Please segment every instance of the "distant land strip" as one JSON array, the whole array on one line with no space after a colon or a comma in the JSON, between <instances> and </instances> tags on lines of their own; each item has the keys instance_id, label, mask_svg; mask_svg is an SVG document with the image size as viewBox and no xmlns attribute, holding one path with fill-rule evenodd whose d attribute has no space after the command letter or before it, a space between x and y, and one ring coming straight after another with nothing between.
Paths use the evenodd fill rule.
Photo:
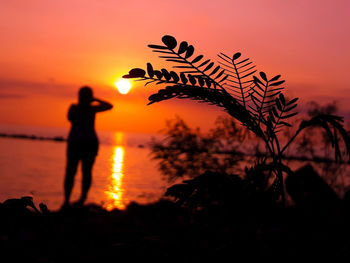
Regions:
<instances>
[{"instance_id":1,"label":"distant land strip","mask_svg":"<svg viewBox=\"0 0 350 263\"><path fill-rule=\"evenodd\" d=\"M336 160L330 157L324 156L307 156L289 155L285 155L282 157L286 160L293 161L308 161L316 163L334 163L350 165L350 160L340 160L336 161ZM212 152L213 154L224 155L233 155L240 156L244 158L253 157L263 157L266 155L262 153L252 153L235 150L236 151L218 151ZM179 149L175 147L164 147L158 146L158 148L163 150L170 151L178 151ZM202 152L194 150L189 151L187 150L182 150L182 152L187 153L196 154L196 153L200 154Z\"/></svg>"},{"instance_id":2,"label":"distant land strip","mask_svg":"<svg viewBox=\"0 0 350 263\"><path fill-rule=\"evenodd\" d=\"M333 159L327 157L315 156L313 157L303 156L287 155L283 157L288 160L303 161L310 161L316 163L333 163L346 164L350 164L350 160L345 161L343 160L337 161ZM0 137L13 138L21 139L38 140L45 140L52 141L63 142L67 141L67 139L61 136L47 137L34 135L20 134L14 134L0 133ZM235 155L248 157L257 156L255 157L260 157L264 156L263 154L259 153L252 154L250 153L246 153L238 151L230 152L232 151L217 151L219 152L215 152L215 154ZM171 150L171 147L163 147L163 149ZM143 148L144 146L139 144L138 148Z\"/></svg>"},{"instance_id":3,"label":"distant land strip","mask_svg":"<svg viewBox=\"0 0 350 263\"><path fill-rule=\"evenodd\" d=\"M15 138L21 139L38 140L48 140L52 141L63 142L67 140L67 139L61 136L47 137L34 135L18 134L14 134L0 133L0 137Z\"/></svg>"}]
</instances>

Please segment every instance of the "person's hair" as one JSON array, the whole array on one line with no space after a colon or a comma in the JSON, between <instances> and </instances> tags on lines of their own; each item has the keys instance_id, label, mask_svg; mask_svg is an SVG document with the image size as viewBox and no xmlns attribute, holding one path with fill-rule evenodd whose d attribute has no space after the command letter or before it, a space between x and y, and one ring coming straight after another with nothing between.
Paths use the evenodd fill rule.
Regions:
<instances>
[{"instance_id":1,"label":"person's hair","mask_svg":"<svg viewBox=\"0 0 350 263\"><path fill-rule=\"evenodd\" d=\"M93 92L91 88L87 86L84 86L80 88L79 93L79 104L89 104L92 100L93 96Z\"/></svg>"}]
</instances>

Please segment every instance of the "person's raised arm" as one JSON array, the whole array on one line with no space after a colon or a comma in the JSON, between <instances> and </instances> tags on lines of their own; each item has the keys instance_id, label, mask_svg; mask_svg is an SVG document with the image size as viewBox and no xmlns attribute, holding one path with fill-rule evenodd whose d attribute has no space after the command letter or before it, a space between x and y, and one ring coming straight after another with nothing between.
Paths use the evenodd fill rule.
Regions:
<instances>
[{"instance_id":1,"label":"person's raised arm","mask_svg":"<svg viewBox=\"0 0 350 263\"><path fill-rule=\"evenodd\" d=\"M113 108L113 105L108 102L95 98L93 100L94 102L98 102L98 104L93 106L93 109L97 112L105 111L109 110Z\"/></svg>"}]
</instances>

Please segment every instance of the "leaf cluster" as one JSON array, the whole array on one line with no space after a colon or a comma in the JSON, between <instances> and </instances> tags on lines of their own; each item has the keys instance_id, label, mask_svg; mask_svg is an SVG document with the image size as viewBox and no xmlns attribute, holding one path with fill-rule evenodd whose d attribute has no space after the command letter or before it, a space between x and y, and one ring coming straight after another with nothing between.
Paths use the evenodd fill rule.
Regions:
<instances>
[{"instance_id":1,"label":"leaf cluster","mask_svg":"<svg viewBox=\"0 0 350 263\"><path fill-rule=\"evenodd\" d=\"M140 80L147 80L146 86L151 83L158 84L175 84L179 86L191 86L211 88L214 87L221 86L221 84L228 76L224 74L226 71L219 66L215 66L215 63L208 59L204 59L203 55L194 56L194 47L183 40L178 46L176 39L174 37L166 35L162 39L163 45L157 45L153 44L148 46L153 49L153 52L160 53L159 57L169 62L178 64L172 68L179 70L179 73L174 71L163 68L159 70L154 69L151 63L147 63L147 69L145 70L137 68L131 70L124 78L140 78Z\"/></svg>"},{"instance_id":2,"label":"leaf cluster","mask_svg":"<svg viewBox=\"0 0 350 263\"><path fill-rule=\"evenodd\" d=\"M276 98L284 88L278 87L286 81L280 79L280 75L274 77L269 80L264 72L260 72L260 79L252 74L257 73L256 66L248 59L241 59L241 53L237 52L231 58L222 52L218 55L220 60L217 65L209 59L204 59L203 55L194 55L194 47L183 40L179 45L173 36L165 35L162 39L162 45L155 44L147 45L155 52L160 54L159 57L171 63L175 63L174 70L168 70L164 68L158 70L153 67L151 63L147 63L146 70L135 68L131 70L123 78L136 78L141 81L146 81L145 85L152 84L166 84L167 86L149 97L149 104L175 98L186 98L208 103L221 107L232 116L240 121L245 126L261 137L264 137L264 132L270 136L275 130L279 131L282 126L290 126L286 119L293 117L297 113L285 114L290 110L295 108L297 99L292 100L285 105L281 109L280 105L284 97Z\"/></svg>"}]
</instances>

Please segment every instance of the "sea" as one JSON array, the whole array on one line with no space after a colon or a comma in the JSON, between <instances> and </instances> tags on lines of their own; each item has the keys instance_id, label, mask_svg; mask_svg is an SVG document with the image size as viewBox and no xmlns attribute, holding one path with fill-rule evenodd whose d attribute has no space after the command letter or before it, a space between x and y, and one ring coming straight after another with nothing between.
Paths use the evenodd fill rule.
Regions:
<instances>
[{"instance_id":1,"label":"sea","mask_svg":"<svg viewBox=\"0 0 350 263\"><path fill-rule=\"evenodd\" d=\"M32 196L35 204L45 203L51 211L59 210L63 203L64 197L63 183L65 175L66 159L66 140L48 140L44 138L66 138L68 134L68 128L10 125L0 124L0 135L18 135L18 137L0 136L0 202L12 198L19 198L23 196ZM149 143L152 138L161 139L162 135L154 134L97 131L100 143L99 150L93 169L93 179L87 202L99 205L108 210L123 209L132 202L136 202L140 204L149 204L163 198L166 191L170 184L157 168L157 161L153 160ZM321 176L341 197L346 190L350 190L350 172L349 165L326 166L318 163L312 163L314 167ZM79 199L81 191L81 167L79 167L75 178L75 182L71 200L73 202ZM292 161L287 164L295 170L311 162Z\"/></svg>"},{"instance_id":2,"label":"sea","mask_svg":"<svg viewBox=\"0 0 350 263\"><path fill-rule=\"evenodd\" d=\"M32 196L35 204L45 203L51 211L59 210L63 203L64 197L63 185L66 165L66 141L38 139L59 137L66 138L68 134L68 129L61 128L0 124L0 133L12 135L26 135L21 137L0 137L0 202L10 198L19 198L23 196ZM93 180L86 203L98 204L108 210L116 209L123 209L132 202L136 202L140 204L146 204L154 202L162 198L169 184L158 170L156 161L152 160L151 151L148 145L152 137L157 137L161 135L153 134L97 131L100 143L99 151L93 169ZM82 176L81 175L81 167L79 166L76 176L71 201L75 201L80 197ZM28 136L33 138L23 138Z\"/></svg>"}]
</instances>

